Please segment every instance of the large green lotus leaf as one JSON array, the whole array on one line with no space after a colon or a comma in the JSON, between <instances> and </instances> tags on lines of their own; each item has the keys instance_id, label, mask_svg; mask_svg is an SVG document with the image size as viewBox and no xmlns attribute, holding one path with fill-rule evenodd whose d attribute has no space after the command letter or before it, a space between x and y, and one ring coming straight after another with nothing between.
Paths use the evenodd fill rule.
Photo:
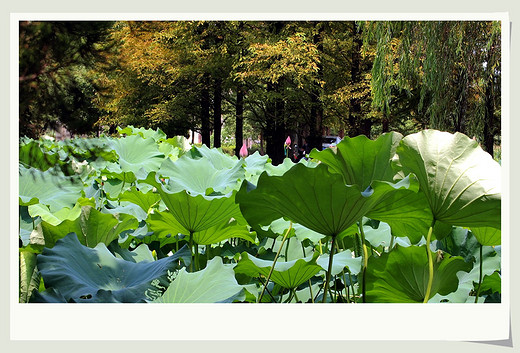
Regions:
<instances>
[{"instance_id":1,"label":"large green lotus leaf","mask_svg":"<svg viewBox=\"0 0 520 353\"><path fill-rule=\"evenodd\" d=\"M81 206L89 206L96 207L95 203L92 199L80 198L76 203L72 209L66 207L61 209L56 212L52 213L49 208L50 207L40 204L28 205L28 211L31 217L41 217L42 221L44 221L52 225L57 225L66 220L72 220L76 219L81 215Z\"/></svg>"},{"instance_id":2,"label":"large green lotus leaf","mask_svg":"<svg viewBox=\"0 0 520 353\"><path fill-rule=\"evenodd\" d=\"M285 288L294 288L307 281L323 269L315 263L319 253L315 253L307 257L285 262L277 261L271 276L271 280L276 283ZM273 263L273 261L260 259L252 256L246 252L242 252L240 261L234 269L236 273L242 273L256 278L260 274L266 277L268 276Z\"/></svg>"},{"instance_id":3,"label":"large green lotus leaf","mask_svg":"<svg viewBox=\"0 0 520 353\"><path fill-rule=\"evenodd\" d=\"M447 301L453 303L464 303L468 302L473 303L475 299L474 293L475 285L479 281L480 273L480 264L479 247L477 243L477 247L466 249L469 250L473 250L471 258L475 258L476 259L470 272L460 272L457 274L458 280L458 287L455 291L446 295L437 294L431 298L429 302L436 302ZM501 261L501 256L491 247L485 246L483 249L482 271L483 277L492 275L497 269L500 269Z\"/></svg>"},{"instance_id":4,"label":"large green lotus leaf","mask_svg":"<svg viewBox=\"0 0 520 353\"><path fill-rule=\"evenodd\" d=\"M239 238L244 239L252 243L256 243L256 234L250 232L249 227L245 225L241 225L235 220L229 222L224 222L207 229L197 232L193 233L193 239L197 244L202 245L207 245L216 244L227 239L234 238Z\"/></svg>"},{"instance_id":5,"label":"large green lotus leaf","mask_svg":"<svg viewBox=\"0 0 520 353\"><path fill-rule=\"evenodd\" d=\"M489 227L472 227L471 230L474 235L478 241L481 245L490 246L495 246L501 244L501 233L500 229L493 228Z\"/></svg>"},{"instance_id":6,"label":"large green lotus leaf","mask_svg":"<svg viewBox=\"0 0 520 353\"><path fill-rule=\"evenodd\" d=\"M491 227L500 229L501 191L500 187L501 173L500 165L487 153L480 148L477 142L460 133L453 134L434 130L425 130L420 132L406 136L401 142L397 150L400 161L405 171L411 171L416 175L428 201L431 210L435 219L448 224L471 227Z\"/></svg>"},{"instance_id":7,"label":"large green lotus leaf","mask_svg":"<svg viewBox=\"0 0 520 353\"><path fill-rule=\"evenodd\" d=\"M390 252L384 253L379 257L373 256L369 258L366 273L366 290L367 302L376 302L380 303L387 302L401 303L416 302L423 302L425 296L429 276L428 259L425 246L418 246L402 247L398 245ZM444 295L456 291L459 283L457 276L458 271L470 271L472 267L471 263L467 263L460 257L449 257L446 253L443 259L437 258L436 254L432 252L434 259L434 275L429 300L437 293Z\"/></svg>"},{"instance_id":8,"label":"large green lotus leaf","mask_svg":"<svg viewBox=\"0 0 520 353\"><path fill-rule=\"evenodd\" d=\"M89 206L82 206L80 216L76 219L71 221L67 220L55 226L45 222L41 222L46 248L52 248L57 241L70 233L75 233L82 244L89 247L95 247L98 243L102 243L106 245L110 244L113 240L117 239L120 233L129 229L135 229L138 224L137 220L133 217L125 215L116 216L111 214L105 214Z\"/></svg>"},{"instance_id":9,"label":"large green lotus leaf","mask_svg":"<svg viewBox=\"0 0 520 353\"><path fill-rule=\"evenodd\" d=\"M186 154L174 162L167 158L164 162L159 170L161 176L169 178L169 182L167 188L172 192L177 192L185 190L194 195L199 194L206 194L207 189L212 189L217 192L226 193L234 189L237 189L239 185L237 181L244 179L244 170L241 162L236 163L232 168L218 169L214 167L208 158L192 159Z\"/></svg>"},{"instance_id":10,"label":"large green lotus leaf","mask_svg":"<svg viewBox=\"0 0 520 353\"><path fill-rule=\"evenodd\" d=\"M332 265L331 275L336 275L340 273L347 267L351 273L357 275L361 269L362 257L353 257L352 252L348 250L346 250L335 254L334 253ZM317 259L317 264L321 266L323 270L327 271L330 257L329 254L323 254Z\"/></svg>"},{"instance_id":11,"label":"large green lotus leaf","mask_svg":"<svg viewBox=\"0 0 520 353\"><path fill-rule=\"evenodd\" d=\"M235 167L238 161L237 156L231 156L225 153L219 148L211 148L211 149L204 145L200 147L194 147L191 154L187 154L193 158L197 159L201 157L211 163L215 169L219 170L226 169L231 169Z\"/></svg>"},{"instance_id":12,"label":"large green lotus leaf","mask_svg":"<svg viewBox=\"0 0 520 353\"><path fill-rule=\"evenodd\" d=\"M238 284L235 278L235 274L231 265L224 265L221 257L215 257L207 263L206 268L197 272L189 273L183 268L162 296L153 301L155 303L214 303L231 302L239 297L244 292L244 286Z\"/></svg>"},{"instance_id":13,"label":"large green lotus leaf","mask_svg":"<svg viewBox=\"0 0 520 353\"><path fill-rule=\"evenodd\" d=\"M144 139L139 135L132 135L124 138L114 139L111 144L112 148L115 150L119 157L119 164L122 172L126 173L130 172L140 179L144 179L149 172L158 170L165 156L159 152L156 142L152 139Z\"/></svg>"},{"instance_id":14,"label":"large green lotus leaf","mask_svg":"<svg viewBox=\"0 0 520 353\"><path fill-rule=\"evenodd\" d=\"M176 235L180 233L185 235L189 234L189 231L179 223L179 222L170 212L167 211L163 212L155 212L148 215L147 222L150 226L151 229L158 238L163 238Z\"/></svg>"},{"instance_id":15,"label":"large green lotus leaf","mask_svg":"<svg viewBox=\"0 0 520 353\"><path fill-rule=\"evenodd\" d=\"M125 192L120 195L120 201L126 201L131 202L139 206L147 213L149 213L150 209L159 203L161 198L159 194L152 191L149 191L145 193L140 190L138 190L133 186L131 189Z\"/></svg>"},{"instance_id":16,"label":"large green lotus leaf","mask_svg":"<svg viewBox=\"0 0 520 353\"><path fill-rule=\"evenodd\" d=\"M429 228L432 222L433 217L423 192L419 192L407 189L401 189L393 193L373 207L366 215L367 217L378 220L389 224L393 235L399 237L408 237L414 244L418 243L423 236L426 237Z\"/></svg>"},{"instance_id":17,"label":"large green lotus leaf","mask_svg":"<svg viewBox=\"0 0 520 353\"><path fill-rule=\"evenodd\" d=\"M266 164L269 160L269 156L267 155L261 155L257 150L256 152L248 156L244 159L245 161L245 165L244 167L246 171L247 175L251 176L254 175L260 175L265 169Z\"/></svg>"},{"instance_id":18,"label":"large green lotus leaf","mask_svg":"<svg viewBox=\"0 0 520 353\"><path fill-rule=\"evenodd\" d=\"M124 134L129 136L134 135L139 135L145 139L152 139L158 142L158 141L165 140L167 136L163 131L159 129L155 130L143 128L137 128L131 125L124 128L117 127L118 132L122 135Z\"/></svg>"},{"instance_id":19,"label":"large green lotus leaf","mask_svg":"<svg viewBox=\"0 0 520 353\"><path fill-rule=\"evenodd\" d=\"M407 179L395 185L385 182L374 181L372 186L369 190L361 191L357 185L348 186L344 184L342 175L330 173L325 165L319 165L314 168L308 168L301 164L297 164L282 176L269 176L264 172L260 177L256 188L245 181L235 197L243 214L250 224L267 225L278 218L283 217L321 234L335 237L356 222L386 196L400 187L407 186Z\"/></svg>"},{"instance_id":20,"label":"large green lotus leaf","mask_svg":"<svg viewBox=\"0 0 520 353\"><path fill-rule=\"evenodd\" d=\"M58 174L54 171L50 169L43 172L33 168L19 167L19 199L20 205L30 205L40 203L49 206L50 212L56 212L65 207L72 208L80 196L83 188L82 183L75 179L67 178L62 174Z\"/></svg>"},{"instance_id":21,"label":"large green lotus leaf","mask_svg":"<svg viewBox=\"0 0 520 353\"><path fill-rule=\"evenodd\" d=\"M391 166L391 161L395 153L396 148L403 136L396 132L391 132L383 134L375 140L371 140L364 135L360 135L353 138L346 137L339 143L335 149L326 149L320 152L315 149L310 153L310 157L321 161L327 165L331 171L343 175L346 184L360 186L362 190L366 189L374 180L387 181L393 181L395 174Z\"/></svg>"},{"instance_id":22,"label":"large green lotus leaf","mask_svg":"<svg viewBox=\"0 0 520 353\"><path fill-rule=\"evenodd\" d=\"M41 255L38 255L37 265L44 280L45 286L54 288L60 292L67 301L72 300L76 302L120 302L129 303L142 302L151 297L162 288L166 289L169 283L169 272L173 272L177 266L177 260L182 256L186 256L188 251L185 247L173 255L153 262L143 261L136 263L116 258L102 243L94 248L89 248L80 244L76 236L70 235L57 242L53 249L46 248Z\"/></svg>"},{"instance_id":23,"label":"large green lotus leaf","mask_svg":"<svg viewBox=\"0 0 520 353\"><path fill-rule=\"evenodd\" d=\"M179 223L187 230L191 232L199 232L222 223L229 220L240 212L234 201L234 192L226 195L216 196L210 196L202 195L192 196L185 190L176 193L172 193L164 189L163 185L159 183L154 172L152 172L145 181L149 184L155 186L161 197L168 209Z\"/></svg>"},{"instance_id":24,"label":"large green lotus leaf","mask_svg":"<svg viewBox=\"0 0 520 353\"><path fill-rule=\"evenodd\" d=\"M106 214L111 214L117 216L120 214L124 214L129 215L136 218L139 222L145 220L148 216L146 212L139 206L133 203L129 202L121 202L120 205L113 206L109 208L104 207L101 211Z\"/></svg>"}]
</instances>

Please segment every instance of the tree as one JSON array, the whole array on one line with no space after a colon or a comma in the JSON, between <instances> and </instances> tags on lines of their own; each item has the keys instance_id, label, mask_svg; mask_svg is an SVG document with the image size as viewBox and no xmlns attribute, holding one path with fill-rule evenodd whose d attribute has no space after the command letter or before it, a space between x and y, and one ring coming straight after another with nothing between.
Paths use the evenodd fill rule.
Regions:
<instances>
[{"instance_id":1,"label":"tree","mask_svg":"<svg viewBox=\"0 0 520 353\"><path fill-rule=\"evenodd\" d=\"M374 109L383 111L386 116L399 121L408 116L414 117L420 128L430 127L454 132L459 131L483 141L485 150L492 153L493 142L500 129L499 113L494 107L499 105L500 59L500 26L498 22L475 21L410 21L406 22L373 22L363 23L365 47L375 47L375 56L372 71L372 88Z\"/></svg>"},{"instance_id":2,"label":"tree","mask_svg":"<svg viewBox=\"0 0 520 353\"><path fill-rule=\"evenodd\" d=\"M60 125L64 125L73 133L87 133L93 131L93 125L98 118L99 113L92 101L96 91L99 90L91 71L94 64L102 60L105 49L101 44L107 35L111 22L85 21L20 21L19 29L19 136L39 137L48 128L56 128Z\"/></svg>"}]
</instances>

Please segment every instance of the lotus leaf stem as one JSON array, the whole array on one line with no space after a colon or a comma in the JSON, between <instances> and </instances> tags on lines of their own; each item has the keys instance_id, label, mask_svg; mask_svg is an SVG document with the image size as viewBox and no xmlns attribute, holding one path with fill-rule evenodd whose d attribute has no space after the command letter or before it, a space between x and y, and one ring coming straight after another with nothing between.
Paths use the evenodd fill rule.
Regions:
<instances>
[{"instance_id":1,"label":"lotus leaf stem","mask_svg":"<svg viewBox=\"0 0 520 353\"><path fill-rule=\"evenodd\" d=\"M365 234L364 233L362 221L360 221L358 225L359 231L360 229L361 242L363 253L363 259L362 280L362 299L363 303L366 303L366 271L368 264L368 252L366 244Z\"/></svg>"},{"instance_id":2,"label":"lotus leaf stem","mask_svg":"<svg viewBox=\"0 0 520 353\"><path fill-rule=\"evenodd\" d=\"M334 236L332 238L331 251L330 249L328 268L326 275L326 277L324 287L324 291L323 296L322 303L326 303L327 293L328 289L329 291L329 284L331 275L333 259L334 252L336 239L338 237Z\"/></svg>"},{"instance_id":3,"label":"lotus leaf stem","mask_svg":"<svg viewBox=\"0 0 520 353\"><path fill-rule=\"evenodd\" d=\"M290 222L290 225L285 234L282 240L282 244L281 244L279 249L277 252L273 261L273 264L266 279L266 281L263 288L261 293L258 299L259 304L260 303L264 293L273 271L277 260L279 256L281 251L290 231L291 231L292 227L292 222ZM274 240L273 243L274 245Z\"/></svg>"},{"instance_id":4,"label":"lotus leaf stem","mask_svg":"<svg viewBox=\"0 0 520 353\"><path fill-rule=\"evenodd\" d=\"M481 287L483 274L483 247L480 243L479 255L479 259L480 263L479 264L479 281L478 288L476 294L475 303L478 303L478 299L480 294Z\"/></svg>"},{"instance_id":5,"label":"lotus leaf stem","mask_svg":"<svg viewBox=\"0 0 520 353\"><path fill-rule=\"evenodd\" d=\"M423 303L427 303L429 299L433 281L434 272L433 265L433 261L432 254L430 249L431 237L436 220L434 218L428 232L426 242L426 249L428 258L428 262L429 276L427 287L424 300Z\"/></svg>"}]
</instances>

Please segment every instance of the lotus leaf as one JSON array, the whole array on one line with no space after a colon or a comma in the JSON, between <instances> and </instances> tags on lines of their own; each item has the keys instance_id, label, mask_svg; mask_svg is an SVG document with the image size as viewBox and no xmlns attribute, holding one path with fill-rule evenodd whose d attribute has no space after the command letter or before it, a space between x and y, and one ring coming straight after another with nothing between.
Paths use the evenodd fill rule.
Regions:
<instances>
[{"instance_id":1,"label":"lotus leaf","mask_svg":"<svg viewBox=\"0 0 520 353\"><path fill-rule=\"evenodd\" d=\"M346 137L338 144L336 149L326 149L320 152L315 149L310 153L310 157L320 160L328 166L330 171L341 174L344 178L345 184L352 185L357 185L363 190L370 186L373 180L386 181L393 181L395 173L392 169L391 165L391 161L395 153L396 148L402 138L401 134L394 132L382 134L377 140L371 140L363 135L352 138Z\"/></svg>"},{"instance_id":2,"label":"lotus leaf","mask_svg":"<svg viewBox=\"0 0 520 353\"><path fill-rule=\"evenodd\" d=\"M151 173L146 180L146 182L156 187L163 201L166 205L168 209L178 222L183 227L190 232L199 232L227 221L232 217L240 212L234 201L234 193L221 196L211 196L202 195L192 196L186 191L181 191L176 193L172 193L164 189L163 185L157 181L155 173Z\"/></svg>"},{"instance_id":3,"label":"lotus leaf","mask_svg":"<svg viewBox=\"0 0 520 353\"><path fill-rule=\"evenodd\" d=\"M296 287L305 282L318 273L322 268L316 264L316 260L319 255L316 253L305 258L303 258L286 262L277 261L271 276L271 280L283 287L291 289ZM236 273L242 273L256 278L260 274L267 277L274 262L267 260L263 260L249 255L246 251L241 254L241 259L238 264L234 269Z\"/></svg>"},{"instance_id":4,"label":"lotus leaf","mask_svg":"<svg viewBox=\"0 0 520 353\"><path fill-rule=\"evenodd\" d=\"M406 136L396 150L404 169L415 173L428 202L434 218L447 224L471 227L491 227L500 229L501 194L500 187L501 174L500 165L488 154L479 147L477 142L460 133L453 134L434 130L426 130Z\"/></svg>"},{"instance_id":5,"label":"lotus leaf","mask_svg":"<svg viewBox=\"0 0 520 353\"><path fill-rule=\"evenodd\" d=\"M361 271L362 257L353 257L352 252L348 250L340 252L333 255L332 270L331 275L336 275L340 273L347 267L352 274L357 274ZM317 264L321 266L323 270L327 270L329 261L329 254L323 254L317 259Z\"/></svg>"},{"instance_id":6,"label":"lotus leaf","mask_svg":"<svg viewBox=\"0 0 520 353\"><path fill-rule=\"evenodd\" d=\"M71 221L67 220L55 226L45 222L41 222L46 248L52 248L56 242L70 233L75 233L82 244L89 247L95 247L98 243L109 244L114 240L118 238L119 234L125 230L136 228L138 224L137 220L133 217L125 215L119 215L119 217L109 214L104 214L94 208L85 205L81 209L81 215L76 219Z\"/></svg>"},{"instance_id":7,"label":"lotus leaf","mask_svg":"<svg viewBox=\"0 0 520 353\"><path fill-rule=\"evenodd\" d=\"M234 189L237 189L239 185L236 181L244 179L244 170L242 166L242 162L236 162L232 168L219 169L215 168L208 158L203 158L195 160L185 154L173 163L169 158L164 161L159 170L159 174L164 177L169 178L168 190L172 192L178 192L184 190L188 191L191 195L206 194L207 189L212 189L217 192L226 193Z\"/></svg>"},{"instance_id":8,"label":"lotus leaf","mask_svg":"<svg viewBox=\"0 0 520 353\"><path fill-rule=\"evenodd\" d=\"M245 181L235 197L243 214L250 224L267 225L278 218L283 217L323 235L336 236L345 230L357 221L390 193L403 186L407 186L407 179L398 184L374 181L371 188L364 191L355 185L350 186L344 184L342 175L330 173L325 165L319 165L314 168L308 168L301 164L297 164L282 176L269 176L264 172L260 177L256 188Z\"/></svg>"},{"instance_id":9,"label":"lotus leaf","mask_svg":"<svg viewBox=\"0 0 520 353\"><path fill-rule=\"evenodd\" d=\"M380 303L387 302L403 303L410 302L423 302L426 292L428 280L428 260L425 246L418 246L402 247L398 245L390 252L384 253L379 257L369 257L366 273L366 290L367 302L376 302ZM457 290L458 284L457 272L462 271L469 272L473 266L460 257L450 257L446 253L444 259L438 258L434 255L434 273L432 286L429 299L437 293L445 295Z\"/></svg>"},{"instance_id":10,"label":"lotus leaf","mask_svg":"<svg viewBox=\"0 0 520 353\"><path fill-rule=\"evenodd\" d=\"M20 205L30 205L40 203L49 206L50 212L54 213L65 207L72 208L81 194L84 185L76 179L65 177L62 173L58 173L50 169L44 172L31 168L19 167L20 174L19 179L19 193Z\"/></svg>"},{"instance_id":11,"label":"lotus leaf","mask_svg":"<svg viewBox=\"0 0 520 353\"><path fill-rule=\"evenodd\" d=\"M148 298L158 294L169 285L168 272L172 272L176 269L179 258L189 253L185 247L173 255L153 262L143 261L136 263L116 258L110 252L103 243L92 249L81 245L75 235L70 235L62 239L58 240L53 249L45 248L42 254L38 255L37 264L47 288L51 287L57 290L67 301L72 300L76 302L121 302L128 303L143 302Z\"/></svg>"},{"instance_id":12,"label":"lotus leaf","mask_svg":"<svg viewBox=\"0 0 520 353\"><path fill-rule=\"evenodd\" d=\"M153 301L155 303L214 303L231 302L239 297L244 292L244 286L238 284L234 276L233 265L224 265L221 257L215 257L207 263L207 267L201 271L189 273L183 268L162 296Z\"/></svg>"},{"instance_id":13,"label":"lotus leaf","mask_svg":"<svg viewBox=\"0 0 520 353\"><path fill-rule=\"evenodd\" d=\"M143 179L146 177L149 172L157 170L163 161L165 156L159 152L157 145L153 139L144 139L139 135L132 135L127 137L113 140L111 143L111 147L115 150L119 157L119 163L122 173L132 173L137 177Z\"/></svg>"}]
</instances>

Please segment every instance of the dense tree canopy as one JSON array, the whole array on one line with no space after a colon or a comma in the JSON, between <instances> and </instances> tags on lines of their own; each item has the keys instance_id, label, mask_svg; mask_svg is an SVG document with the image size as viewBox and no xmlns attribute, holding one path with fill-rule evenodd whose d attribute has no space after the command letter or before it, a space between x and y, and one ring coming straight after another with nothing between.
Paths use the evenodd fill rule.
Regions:
<instances>
[{"instance_id":1,"label":"dense tree canopy","mask_svg":"<svg viewBox=\"0 0 520 353\"><path fill-rule=\"evenodd\" d=\"M460 131L474 137L492 154L494 145L500 144L500 22L449 21L365 22L339 21L277 21L132 21L124 22L20 22L20 135L36 136L61 123L74 133L88 133L128 125L159 128L169 135L188 135L190 131L201 132L203 144L217 146L231 138L222 134L223 124L235 127L231 137L238 153L245 137L260 139L261 148L277 164L285 158L283 146L287 136L291 136L294 144L320 148L322 135L334 134L354 136L361 134L374 137L390 129L406 133L429 127L455 132ZM257 135L244 137L244 124Z\"/></svg>"}]
</instances>

